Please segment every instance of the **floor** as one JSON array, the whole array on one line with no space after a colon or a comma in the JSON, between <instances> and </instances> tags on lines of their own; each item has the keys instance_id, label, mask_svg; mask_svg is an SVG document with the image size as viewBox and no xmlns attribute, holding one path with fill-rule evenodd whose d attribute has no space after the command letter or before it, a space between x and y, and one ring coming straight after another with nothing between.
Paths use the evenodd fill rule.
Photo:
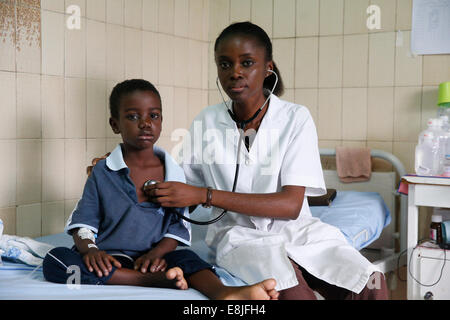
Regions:
<instances>
[{"instance_id":1,"label":"floor","mask_svg":"<svg viewBox=\"0 0 450 320\"><path fill-rule=\"evenodd\" d=\"M406 270L406 266L402 267L400 267L396 273L396 289L394 290L389 291L389 296L390 300L406 300L407 298L407 293L406 277L407 275Z\"/></svg>"}]
</instances>

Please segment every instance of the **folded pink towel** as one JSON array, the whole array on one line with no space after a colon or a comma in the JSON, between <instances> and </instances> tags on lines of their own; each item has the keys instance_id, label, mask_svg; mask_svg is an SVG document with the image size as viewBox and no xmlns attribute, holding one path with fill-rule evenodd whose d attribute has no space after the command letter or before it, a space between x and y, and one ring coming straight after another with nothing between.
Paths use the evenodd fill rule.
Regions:
<instances>
[{"instance_id":1,"label":"folded pink towel","mask_svg":"<svg viewBox=\"0 0 450 320\"><path fill-rule=\"evenodd\" d=\"M362 181L366 181L370 179L371 175L371 163L370 148L362 148L340 147L336 147L336 161L337 173L341 181L346 183Z\"/></svg>"}]
</instances>

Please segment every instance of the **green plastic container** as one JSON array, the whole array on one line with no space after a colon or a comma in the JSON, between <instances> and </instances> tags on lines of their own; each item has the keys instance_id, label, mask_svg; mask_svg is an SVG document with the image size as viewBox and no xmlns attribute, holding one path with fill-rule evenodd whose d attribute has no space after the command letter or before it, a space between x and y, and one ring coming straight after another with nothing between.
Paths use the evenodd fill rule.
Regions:
<instances>
[{"instance_id":1,"label":"green plastic container","mask_svg":"<svg viewBox=\"0 0 450 320\"><path fill-rule=\"evenodd\" d=\"M441 107L450 107L450 81L446 82L444 82L439 85L438 102L438 106Z\"/></svg>"}]
</instances>

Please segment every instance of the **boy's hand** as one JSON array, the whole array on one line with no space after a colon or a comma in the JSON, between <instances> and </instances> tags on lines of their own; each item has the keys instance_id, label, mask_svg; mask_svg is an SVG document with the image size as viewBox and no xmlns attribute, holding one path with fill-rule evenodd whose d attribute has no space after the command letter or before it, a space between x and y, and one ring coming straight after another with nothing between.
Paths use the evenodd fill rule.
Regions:
<instances>
[{"instance_id":1,"label":"boy's hand","mask_svg":"<svg viewBox=\"0 0 450 320\"><path fill-rule=\"evenodd\" d=\"M140 272L145 273L148 271L154 273L152 272L164 271L166 270L167 264L165 260L151 251L149 251L149 252L145 254L138 258L135 262L134 269L137 270L142 271Z\"/></svg>"},{"instance_id":2,"label":"boy's hand","mask_svg":"<svg viewBox=\"0 0 450 320\"><path fill-rule=\"evenodd\" d=\"M97 272L98 277L107 276L112 271L112 267L111 263L113 263L116 268L121 268L120 262L110 255L103 251L99 250L95 248L90 248L87 252L83 257L84 262L90 272Z\"/></svg>"}]
</instances>

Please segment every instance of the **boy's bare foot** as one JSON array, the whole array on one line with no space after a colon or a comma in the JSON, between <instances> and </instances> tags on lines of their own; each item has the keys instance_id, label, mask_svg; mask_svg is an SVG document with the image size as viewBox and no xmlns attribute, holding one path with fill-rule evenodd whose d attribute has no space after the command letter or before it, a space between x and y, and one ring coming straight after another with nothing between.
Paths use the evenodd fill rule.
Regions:
<instances>
[{"instance_id":1,"label":"boy's bare foot","mask_svg":"<svg viewBox=\"0 0 450 320\"><path fill-rule=\"evenodd\" d=\"M226 293L218 299L229 300L277 300L279 295L279 291L275 290L276 283L276 279L268 279L253 285L238 287L227 287Z\"/></svg>"},{"instance_id":2,"label":"boy's bare foot","mask_svg":"<svg viewBox=\"0 0 450 320\"><path fill-rule=\"evenodd\" d=\"M125 268L120 268L115 271L110 279L105 284L118 285L130 285L150 287L167 288L171 288L184 290L188 289L187 281L185 279L182 269L178 267L174 267L164 272L160 271L152 273L143 273L139 271Z\"/></svg>"},{"instance_id":3,"label":"boy's bare foot","mask_svg":"<svg viewBox=\"0 0 450 320\"><path fill-rule=\"evenodd\" d=\"M176 281L175 284L176 287L181 290L185 290L188 289L188 285L183 273L182 269L178 267L174 267L168 270L167 270L165 274L167 279L170 280Z\"/></svg>"}]
</instances>

